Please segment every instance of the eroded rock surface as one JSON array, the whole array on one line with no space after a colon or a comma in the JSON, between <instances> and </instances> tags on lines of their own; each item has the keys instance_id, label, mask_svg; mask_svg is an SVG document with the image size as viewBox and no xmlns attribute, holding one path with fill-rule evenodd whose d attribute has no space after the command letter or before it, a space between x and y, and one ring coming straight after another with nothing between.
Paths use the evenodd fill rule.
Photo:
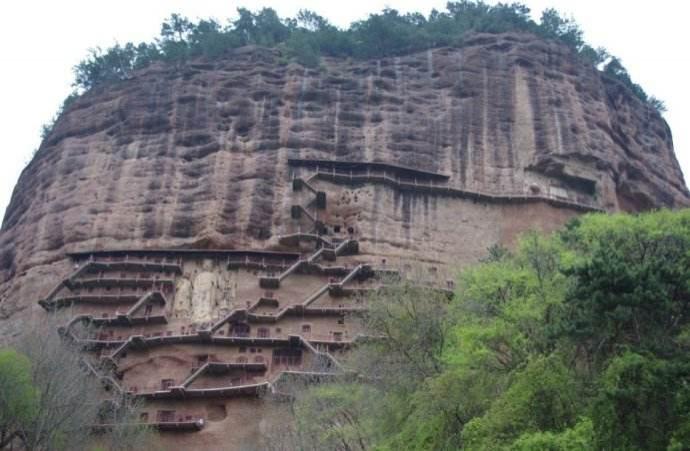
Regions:
<instances>
[{"instance_id":1,"label":"eroded rock surface","mask_svg":"<svg viewBox=\"0 0 690 451\"><path fill-rule=\"evenodd\" d=\"M380 162L448 175L447 185L456 189L509 196L530 195L566 199L610 211L688 206L690 198L673 151L670 129L657 113L637 100L627 89L576 60L568 49L527 35L473 35L462 49L442 48L401 57L370 61L325 60L318 70L287 63L277 50L243 47L217 62L196 61L177 68L162 65L148 68L127 81L93 90L70 106L19 179L3 222L0 243L0 302L4 334L18 330L36 310L36 301L72 268L65 255L73 251L139 248L279 248L277 236L302 228L290 216L294 197L291 181L294 174L309 174L309 170L288 166L288 158ZM337 226L358 236L362 253L376 260L402 261L413 258L443 265L475 261L490 244L511 242L516 234L529 228L554 229L579 211L543 202L495 202L401 190L377 183L352 187L319 180L320 188L329 193L328 208L321 218L332 232ZM211 303L217 285L211 272L186 282L191 303Z\"/></svg>"}]
</instances>

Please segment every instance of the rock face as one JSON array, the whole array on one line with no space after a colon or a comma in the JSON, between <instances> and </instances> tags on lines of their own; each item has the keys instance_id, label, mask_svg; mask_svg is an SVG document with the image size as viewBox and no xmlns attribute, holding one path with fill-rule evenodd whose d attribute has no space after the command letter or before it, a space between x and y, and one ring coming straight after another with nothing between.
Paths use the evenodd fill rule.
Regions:
<instances>
[{"instance_id":1,"label":"rock face","mask_svg":"<svg viewBox=\"0 0 690 451\"><path fill-rule=\"evenodd\" d=\"M242 48L215 62L194 61L179 67L153 66L120 83L89 91L66 110L18 181L0 233L0 305L2 337L16 332L44 314L36 301L75 299L71 282L52 288L87 258L113 260L124 256L91 251L184 249L281 251L294 253L276 269L284 272L291 261L310 258L321 247L332 253L339 243L356 242L356 256L344 257L344 269L380 266L402 270L414 259L443 284L457 266L478 260L493 243L511 244L518 233L531 229L553 230L584 210L629 211L690 205L690 197L673 151L671 133L663 119L619 84L578 61L568 49L526 34L472 35L461 49L440 48L406 56L372 61L325 60L318 70L287 63L277 50ZM231 270L231 263L245 254L140 254L140 259L183 259L163 308L171 324L213 325L238 308L264 296L252 284L271 284L269 266ZM197 434L190 447L226 442L224 421L240 421L227 404L195 400L204 419L221 422ZM281 289L281 297L293 308L336 271L313 267ZM193 355L193 351L169 349L163 368L175 367L174 355ZM101 274L115 269L92 267L83 274ZM306 331L295 322L293 335ZM60 295L60 290L72 290L71 298ZM129 265L122 274L141 270ZM80 314L102 314L89 308Z\"/></svg>"}]
</instances>

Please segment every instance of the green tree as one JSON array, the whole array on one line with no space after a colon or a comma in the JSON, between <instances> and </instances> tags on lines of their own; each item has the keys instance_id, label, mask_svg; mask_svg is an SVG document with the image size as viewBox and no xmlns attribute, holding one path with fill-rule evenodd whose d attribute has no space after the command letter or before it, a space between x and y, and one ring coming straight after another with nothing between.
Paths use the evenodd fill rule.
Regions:
<instances>
[{"instance_id":1,"label":"green tree","mask_svg":"<svg viewBox=\"0 0 690 451\"><path fill-rule=\"evenodd\" d=\"M687 404L689 399L690 365L684 361L680 362L673 362L629 351L612 359L603 374L593 410L596 448L603 449L634 450L641 449L664 449L669 445L670 437L687 415Z\"/></svg>"},{"instance_id":2,"label":"green tree","mask_svg":"<svg viewBox=\"0 0 690 451\"><path fill-rule=\"evenodd\" d=\"M187 18L178 14L172 14L169 19L165 20L161 26L160 36L165 41L171 41L182 42L186 41L195 28L194 24Z\"/></svg>"},{"instance_id":3,"label":"green tree","mask_svg":"<svg viewBox=\"0 0 690 451\"><path fill-rule=\"evenodd\" d=\"M540 22L540 29L543 35L560 40L576 50L580 50L584 43L582 31L574 20L569 18L563 18L555 9L549 8L543 11Z\"/></svg>"},{"instance_id":4,"label":"green tree","mask_svg":"<svg viewBox=\"0 0 690 451\"><path fill-rule=\"evenodd\" d=\"M81 345L68 339L61 340L56 333L57 319L52 317L23 333L13 344L14 349L1 349L0 354L0 444L0 448L42 450L63 450L84 449L94 443L106 443L109 449L139 449L150 445L148 429L137 424L138 406L116 396L108 400L104 395L102 382L96 374L98 366L88 362ZM107 423L112 426L98 436L93 436L91 427L100 423Z\"/></svg>"},{"instance_id":5,"label":"green tree","mask_svg":"<svg viewBox=\"0 0 690 451\"><path fill-rule=\"evenodd\" d=\"M298 63L306 67L313 68L318 66L320 61L318 43L312 34L296 31L291 34L286 43L286 46L288 50Z\"/></svg>"},{"instance_id":6,"label":"green tree","mask_svg":"<svg viewBox=\"0 0 690 451\"><path fill-rule=\"evenodd\" d=\"M585 417L578 420L575 426L557 433L551 432L540 432L525 433L509 447L513 451L582 451L589 450L594 448L593 437L593 425L591 419Z\"/></svg>"},{"instance_id":7,"label":"green tree","mask_svg":"<svg viewBox=\"0 0 690 451\"><path fill-rule=\"evenodd\" d=\"M354 349L348 363L360 376L356 388L366 395L356 396L352 381L331 383L327 391L307 390L303 409L295 409L297 424L309 424L313 431L328 431L330 437L346 438L335 449L360 449L352 440L354 424L368 449L451 450L455 449L486 450L687 449L690 441L690 367L686 360L690 345L690 325L687 305L690 300L690 210L676 212L662 211L638 215L588 215L574 220L560 232L546 237L534 233L526 234L509 253L490 250L490 258L461 272L454 299L429 302L429 290L415 290L415 284L399 283L369 298L368 333L380 337ZM348 422L321 423L307 412L319 412L331 419L341 409L350 416Z\"/></svg>"},{"instance_id":8,"label":"green tree","mask_svg":"<svg viewBox=\"0 0 690 451\"><path fill-rule=\"evenodd\" d=\"M91 49L89 57L74 67L75 77L75 81L74 86L88 90L100 84L110 82L121 81L130 78L135 67L137 67L137 49L132 43L128 43L122 46L119 43L105 51L99 48Z\"/></svg>"},{"instance_id":9,"label":"green tree","mask_svg":"<svg viewBox=\"0 0 690 451\"><path fill-rule=\"evenodd\" d=\"M31 379L31 364L28 358L11 348L0 348L0 449L4 448L14 442L24 438L24 425L33 421L39 408L39 394Z\"/></svg>"},{"instance_id":10,"label":"green tree","mask_svg":"<svg viewBox=\"0 0 690 451\"><path fill-rule=\"evenodd\" d=\"M669 357L680 350L676 336L690 324L690 285L690 227L687 222L687 213L660 212L637 217L619 216L613 218L597 217L580 226L578 243L588 248L587 254L563 270L574 282L566 298L564 332L582 345L592 359L605 358L631 346Z\"/></svg>"},{"instance_id":11,"label":"green tree","mask_svg":"<svg viewBox=\"0 0 690 451\"><path fill-rule=\"evenodd\" d=\"M559 433L575 425L579 409L579 391L574 374L558 356L553 355L548 357L537 357L528 362L524 368L516 372L510 385L483 415L472 419L463 429L463 442L468 449L502 449L527 434L540 432Z\"/></svg>"}]
</instances>

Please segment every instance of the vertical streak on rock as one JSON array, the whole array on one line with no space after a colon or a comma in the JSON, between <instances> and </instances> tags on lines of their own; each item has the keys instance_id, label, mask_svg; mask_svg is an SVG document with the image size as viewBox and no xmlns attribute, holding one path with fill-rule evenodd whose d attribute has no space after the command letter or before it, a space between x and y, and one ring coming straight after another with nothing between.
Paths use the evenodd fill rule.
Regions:
<instances>
[{"instance_id":1,"label":"vertical streak on rock","mask_svg":"<svg viewBox=\"0 0 690 451\"><path fill-rule=\"evenodd\" d=\"M434 70L433 53L432 49L430 49L426 51L427 63L427 75L428 73L427 80L430 81Z\"/></svg>"},{"instance_id":2,"label":"vertical streak on rock","mask_svg":"<svg viewBox=\"0 0 690 451\"><path fill-rule=\"evenodd\" d=\"M286 105L287 114L289 118L289 125L287 128L287 140L283 145L289 148L288 152L290 157L300 158L304 158L303 151L303 146L298 144L295 149L294 142L299 142L297 134L292 129L293 125L297 126L301 125L302 106L301 108L302 99L306 84L306 73L303 71L298 75L296 71L290 75L292 79L292 83L287 84L292 87L289 91L289 98L293 100ZM293 88L296 92L292 92Z\"/></svg>"},{"instance_id":3,"label":"vertical streak on rock","mask_svg":"<svg viewBox=\"0 0 690 451\"><path fill-rule=\"evenodd\" d=\"M587 123L588 116L585 111L585 102L584 95L585 89L577 89L576 87L572 87L571 89L573 93L571 101L574 114L573 125L577 128L574 132L575 145L576 147L589 155L595 153L596 149L589 145L589 137ZM581 74L584 79L589 76L589 72ZM593 80L588 81L594 85ZM594 100L590 98L587 102Z\"/></svg>"},{"instance_id":4,"label":"vertical streak on rock","mask_svg":"<svg viewBox=\"0 0 690 451\"><path fill-rule=\"evenodd\" d=\"M486 97L486 71L484 71L484 83L477 96L472 98L472 109L467 111L467 123L472 123L472 136L471 145L468 141L468 147L471 157L473 178L475 182L475 188L481 189L485 189L484 182L484 150L486 130L485 129L485 119L487 114Z\"/></svg>"},{"instance_id":5,"label":"vertical streak on rock","mask_svg":"<svg viewBox=\"0 0 690 451\"><path fill-rule=\"evenodd\" d=\"M547 135L547 131L544 124L539 85L537 78L534 74L529 74L528 78L529 96L531 103L531 108L535 141L535 156L546 154L549 150L549 140Z\"/></svg>"},{"instance_id":6,"label":"vertical streak on rock","mask_svg":"<svg viewBox=\"0 0 690 451\"><path fill-rule=\"evenodd\" d=\"M164 154L165 158L164 163L165 167L163 181L164 194L166 198L165 206L163 210L164 214L159 224L159 228L162 229L162 234L166 234L172 226L172 216L171 212L175 205L171 201L175 199L175 193L179 192L179 170L177 146L175 144L175 135L174 130L178 122L179 114L178 105L175 100L176 94L180 89L180 79L173 82L169 82L169 88L168 97L170 104L171 114L169 119L174 131L166 135Z\"/></svg>"},{"instance_id":7,"label":"vertical streak on rock","mask_svg":"<svg viewBox=\"0 0 690 451\"><path fill-rule=\"evenodd\" d=\"M340 150L341 148L340 144L341 140L340 135L339 122L341 102L341 90L338 88L336 91L336 97L334 106L333 123L333 135L335 151L335 156L340 156L341 154ZM346 149L346 144L342 147Z\"/></svg>"},{"instance_id":8,"label":"vertical streak on rock","mask_svg":"<svg viewBox=\"0 0 690 451\"><path fill-rule=\"evenodd\" d=\"M453 136L447 128L448 118L452 115L453 106L452 108L453 101L451 100L445 104L443 115L436 120L436 125L439 136L439 146L443 151L444 156L442 165L437 169L441 172L448 174L453 178L457 179L459 171L459 163L455 164L458 158L459 144L458 136ZM459 111L455 116L457 121L461 120Z\"/></svg>"},{"instance_id":9,"label":"vertical streak on rock","mask_svg":"<svg viewBox=\"0 0 690 451\"><path fill-rule=\"evenodd\" d=\"M278 140L277 147L279 167L278 166L279 182L284 186L288 186L293 176L292 170L289 166L287 160L292 157L292 150L286 147L290 128L294 122L291 113L291 102L283 100L276 105L278 113ZM289 209L288 204L291 198L292 193L291 190L287 196L274 196L273 212L278 212L278 217L274 219L272 226L278 234L285 234L286 221L289 221L289 215L284 212ZM286 73L281 88L281 99L294 98L292 94L295 88L295 78Z\"/></svg>"},{"instance_id":10,"label":"vertical streak on rock","mask_svg":"<svg viewBox=\"0 0 690 451\"><path fill-rule=\"evenodd\" d=\"M465 187L467 183L467 146L469 137L468 128L463 122L462 101L453 98L450 113L452 148L455 155L457 156L458 168L456 172L459 176L461 186Z\"/></svg>"},{"instance_id":11,"label":"vertical streak on rock","mask_svg":"<svg viewBox=\"0 0 690 451\"><path fill-rule=\"evenodd\" d=\"M430 117L425 119L425 127L427 131L428 140L431 145L430 149L434 149L437 154L436 158L431 155L425 155L427 161L429 161L429 170L436 172L445 172L443 166L447 158L447 153L442 151L446 148L442 145L441 138L440 127L435 117Z\"/></svg>"},{"instance_id":12,"label":"vertical streak on rock","mask_svg":"<svg viewBox=\"0 0 690 451\"><path fill-rule=\"evenodd\" d=\"M231 183L232 180L238 180L241 175L244 171L244 166L245 158L240 153L233 153L230 158L230 163L227 168L226 177L228 181L222 207L219 216L220 221L217 226L217 231L222 234L231 239L232 236L237 234L239 230L238 215L237 215L241 199L242 191L242 183Z\"/></svg>"},{"instance_id":13,"label":"vertical streak on rock","mask_svg":"<svg viewBox=\"0 0 690 451\"><path fill-rule=\"evenodd\" d=\"M393 57L393 64L394 88L396 99L399 99L399 102L395 109L395 114L391 115L393 120L393 124L398 128L399 132L395 134L391 137L392 144L401 149L393 154L397 164L408 165L412 165L416 164L413 155L409 155L404 146L409 129L405 127L405 123L406 115L404 111L405 107L404 87L402 83L402 77L399 65L399 57ZM390 72L390 68L386 68L385 72ZM403 194L403 204L405 201L405 194ZM403 215L406 213L403 210Z\"/></svg>"},{"instance_id":14,"label":"vertical streak on rock","mask_svg":"<svg viewBox=\"0 0 690 451\"><path fill-rule=\"evenodd\" d=\"M519 179L524 179L524 167L528 165L534 156L535 148L535 134L534 119L532 109L532 104L527 76L524 69L518 66L514 72L514 86L515 122L511 145L515 150L515 162L514 166L515 176Z\"/></svg>"},{"instance_id":15,"label":"vertical streak on rock","mask_svg":"<svg viewBox=\"0 0 690 451\"><path fill-rule=\"evenodd\" d=\"M198 217L195 213L196 209L192 205L201 199L196 199L197 189L206 172L206 165L202 162L195 159L187 159L178 163L175 167L180 168L178 172L178 181L185 189L176 191L174 209L169 233L174 237L181 238L192 238L197 234L199 224ZM198 129L207 124L206 109L204 103L197 93L177 96L176 103L177 107L176 122L174 128L175 132L175 147L186 132Z\"/></svg>"},{"instance_id":16,"label":"vertical streak on rock","mask_svg":"<svg viewBox=\"0 0 690 451\"><path fill-rule=\"evenodd\" d=\"M107 186L104 202L108 205L120 204L119 194L120 180L126 165L123 161L122 148L118 146L116 151L109 152L104 162L105 166L103 173L108 174L104 181ZM113 219L107 211L98 216L101 222L98 226L98 236L102 236L107 234L107 230L113 230ZM123 107L124 99L118 99L115 106L111 107L115 109L122 108L126 108L126 103ZM112 138L107 138L107 142L112 142ZM118 226L114 226L116 231Z\"/></svg>"},{"instance_id":17,"label":"vertical streak on rock","mask_svg":"<svg viewBox=\"0 0 690 451\"><path fill-rule=\"evenodd\" d=\"M465 187L469 187L476 188L476 173L474 165L474 161L475 157L472 151L473 136L471 129L475 124L475 119L472 114L475 109L475 98L460 101L459 109L461 128L460 143L459 150L462 154L465 161Z\"/></svg>"},{"instance_id":18,"label":"vertical streak on rock","mask_svg":"<svg viewBox=\"0 0 690 451\"><path fill-rule=\"evenodd\" d=\"M438 206L439 196L431 196L431 204L430 208L431 212L431 230L435 235L439 229L439 221Z\"/></svg>"},{"instance_id":19,"label":"vertical streak on rock","mask_svg":"<svg viewBox=\"0 0 690 451\"><path fill-rule=\"evenodd\" d=\"M401 212L402 218L402 222L401 224L405 242L408 246L410 244L412 221L412 206L413 201L414 193L410 192L404 192L401 194L402 198Z\"/></svg>"},{"instance_id":20,"label":"vertical streak on rock","mask_svg":"<svg viewBox=\"0 0 690 451\"><path fill-rule=\"evenodd\" d=\"M481 144L478 147L480 148L481 156L478 160L480 170L477 172L480 179L480 183L485 189L487 188L486 177L487 155L491 149L487 149L490 144L488 135L489 133L489 123L490 119L489 114L490 111L489 104L490 97L489 92L489 79L488 70L485 64L482 70L482 85L481 108L481 112L482 124L478 129L481 134ZM480 136L478 133L476 137Z\"/></svg>"},{"instance_id":21,"label":"vertical streak on rock","mask_svg":"<svg viewBox=\"0 0 690 451\"><path fill-rule=\"evenodd\" d=\"M348 136L350 143L348 152L349 158L360 161L366 161L365 141L366 143L365 135L367 120L367 114L363 107L364 101L364 89L362 80L357 79L351 85L339 90L339 93L344 90L344 93L340 96L347 106L347 110L348 114L346 124L347 124ZM341 126L343 124L341 116Z\"/></svg>"},{"instance_id":22,"label":"vertical streak on rock","mask_svg":"<svg viewBox=\"0 0 690 451\"><path fill-rule=\"evenodd\" d=\"M502 167L510 169L507 175L508 180L501 181L501 189L507 189L511 191L515 189L515 176L513 168L515 167L513 143L512 136L514 132L515 115L514 88L514 71L508 68L504 61L501 65L501 87L502 95L500 113L500 129L502 138L498 144L505 150Z\"/></svg>"},{"instance_id":23,"label":"vertical streak on rock","mask_svg":"<svg viewBox=\"0 0 690 451\"><path fill-rule=\"evenodd\" d=\"M294 118L292 115L292 106L294 103L293 99L295 98L294 90L295 88L295 77L288 73L286 76L287 78L283 84L282 88L281 97L283 100L283 104L279 109L280 127L278 144L281 149L287 147L288 142L290 135L290 128L294 123ZM289 148L286 154L292 157Z\"/></svg>"},{"instance_id":24,"label":"vertical streak on rock","mask_svg":"<svg viewBox=\"0 0 690 451\"><path fill-rule=\"evenodd\" d=\"M553 124L555 133L556 145L553 151L557 154L564 154L564 149L562 132L561 121L560 110L557 106L552 104L550 110L550 114L553 118Z\"/></svg>"},{"instance_id":25,"label":"vertical streak on rock","mask_svg":"<svg viewBox=\"0 0 690 451\"><path fill-rule=\"evenodd\" d=\"M422 198L423 204L423 236L424 240L429 240L431 236L431 224L429 216L429 194L425 193ZM424 247L427 248L426 244Z\"/></svg>"},{"instance_id":26,"label":"vertical streak on rock","mask_svg":"<svg viewBox=\"0 0 690 451\"><path fill-rule=\"evenodd\" d=\"M296 118L300 121L303 117L303 99L306 88L309 82L309 76L305 68L303 72L300 85L300 90L299 94L297 98L297 111Z\"/></svg>"},{"instance_id":27,"label":"vertical streak on rock","mask_svg":"<svg viewBox=\"0 0 690 451\"><path fill-rule=\"evenodd\" d=\"M365 89L363 95L360 100L365 117L365 124L363 128L363 134L364 140L363 144L364 148L364 157L365 161L374 161L375 149L375 138L376 129L372 125L371 118L372 114L378 114L378 112L373 112L369 104L369 100L374 90L373 81L373 77L369 73L365 79Z\"/></svg>"},{"instance_id":28,"label":"vertical streak on rock","mask_svg":"<svg viewBox=\"0 0 690 451\"><path fill-rule=\"evenodd\" d=\"M485 116L485 144L487 153L486 158L489 168L493 169L491 180L488 182L492 187L496 185L500 176L496 169L503 167L503 149L501 145L501 135L500 130L502 118L502 99L503 91L502 74L496 73L503 69L496 54L492 53L485 58L485 65L483 74L484 78L484 92L486 93Z\"/></svg>"},{"instance_id":29,"label":"vertical streak on rock","mask_svg":"<svg viewBox=\"0 0 690 451\"><path fill-rule=\"evenodd\" d=\"M170 166L170 160L167 154L170 150L169 139L162 140L158 134L154 134L143 141L145 144L140 151L144 154L139 161L148 162L147 168L153 178L146 188L147 200L153 209L144 219L143 237L147 239L160 236L164 234L163 228L166 214L166 206L160 204L159 199L167 194L165 192L172 183L171 176L172 170L167 170ZM170 83L161 83L158 79L151 82L153 94L146 110L141 119L140 125L141 133L146 134L154 124L167 131L171 126L168 113L172 113L172 92ZM167 138L171 134L166 134Z\"/></svg>"},{"instance_id":30,"label":"vertical streak on rock","mask_svg":"<svg viewBox=\"0 0 690 451\"><path fill-rule=\"evenodd\" d=\"M209 128L209 133L216 136L218 141L219 150L212 155L211 173L209 175L210 207L212 211L218 212L222 209L224 194L225 194L224 187L226 180L223 176L225 167L227 163L227 149L226 136L224 132L225 126L218 103L211 89L206 89L206 94L208 97L210 106L209 116L212 125ZM205 231L210 235L214 235L218 228L219 214L214 214L205 216ZM208 86L219 86L223 83L220 74L214 74Z\"/></svg>"},{"instance_id":31,"label":"vertical streak on rock","mask_svg":"<svg viewBox=\"0 0 690 451\"><path fill-rule=\"evenodd\" d=\"M400 66L400 57L394 57L394 68L396 80L396 88L400 99L405 99L407 92L406 93L405 79L403 75L403 72Z\"/></svg>"},{"instance_id":32,"label":"vertical streak on rock","mask_svg":"<svg viewBox=\"0 0 690 451\"><path fill-rule=\"evenodd\" d=\"M247 231L252 238L260 240L266 240L270 238L273 221L275 191L279 182L277 179L279 158L278 145L280 137L280 111L278 99L274 97L268 98L264 96L262 102L261 116L259 120L257 159L257 165L256 170L257 178L252 195L252 200Z\"/></svg>"},{"instance_id":33,"label":"vertical streak on rock","mask_svg":"<svg viewBox=\"0 0 690 451\"><path fill-rule=\"evenodd\" d=\"M370 231L369 233L372 244L372 249L368 250L369 253L376 253L378 245L378 227L380 223L379 218L379 213L382 208L382 198L385 199L386 188L379 185L375 185L372 187L373 193L373 198L372 203L373 207L371 211Z\"/></svg>"},{"instance_id":34,"label":"vertical streak on rock","mask_svg":"<svg viewBox=\"0 0 690 451\"><path fill-rule=\"evenodd\" d=\"M401 207L402 193L398 190L394 189L392 190L393 196L393 215L394 219L400 223L401 225L398 229L398 233L397 240L402 241L403 231L402 233L402 215L400 211Z\"/></svg>"},{"instance_id":35,"label":"vertical streak on rock","mask_svg":"<svg viewBox=\"0 0 690 451\"><path fill-rule=\"evenodd\" d=\"M572 101L572 92L564 92L555 95L563 102L557 110L557 114L559 126L559 132L561 149L560 152L565 153L573 152L579 150L577 144L577 138L573 133L571 129L575 123L575 118L573 117L576 112L573 108ZM566 89L571 85L567 85L564 89Z\"/></svg>"}]
</instances>

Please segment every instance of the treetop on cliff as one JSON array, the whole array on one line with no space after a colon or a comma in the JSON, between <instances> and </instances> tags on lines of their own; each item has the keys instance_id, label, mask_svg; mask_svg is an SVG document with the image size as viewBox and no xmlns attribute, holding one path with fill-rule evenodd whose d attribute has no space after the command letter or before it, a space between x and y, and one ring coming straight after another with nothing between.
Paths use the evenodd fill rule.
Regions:
<instances>
[{"instance_id":1,"label":"treetop on cliff","mask_svg":"<svg viewBox=\"0 0 690 451\"><path fill-rule=\"evenodd\" d=\"M179 63L195 57L219 58L229 49L250 45L279 48L302 65L313 67L318 66L321 56L366 59L400 55L441 46L461 46L465 34L471 31L493 33L520 31L533 33L544 38L558 41L571 48L586 61L629 87L638 98L663 112L663 103L649 97L640 86L632 82L628 73L617 58L612 58L603 48L595 49L584 42L582 29L571 19L564 17L552 8L544 10L538 23L531 19L529 8L521 3L501 3L490 5L480 0L463 0L447 3L445 11L433 10L428 16L418 13L401 13L395 9L387 8L362 20L354 22L346 29L336 27L325 18L311 11L301 10L294 18L282 18L270 7L254 12L240 7L236 18L223 24L211 19L202 19L196 22L174 13L162 24L159 36L150 42L118 44L105 50L98 48L91 50L89 55L75 67L75 88L81 92L105 83L129 78L134 70L145 67L155 61L163 61Z\"/></svg>"}]
</instances>

